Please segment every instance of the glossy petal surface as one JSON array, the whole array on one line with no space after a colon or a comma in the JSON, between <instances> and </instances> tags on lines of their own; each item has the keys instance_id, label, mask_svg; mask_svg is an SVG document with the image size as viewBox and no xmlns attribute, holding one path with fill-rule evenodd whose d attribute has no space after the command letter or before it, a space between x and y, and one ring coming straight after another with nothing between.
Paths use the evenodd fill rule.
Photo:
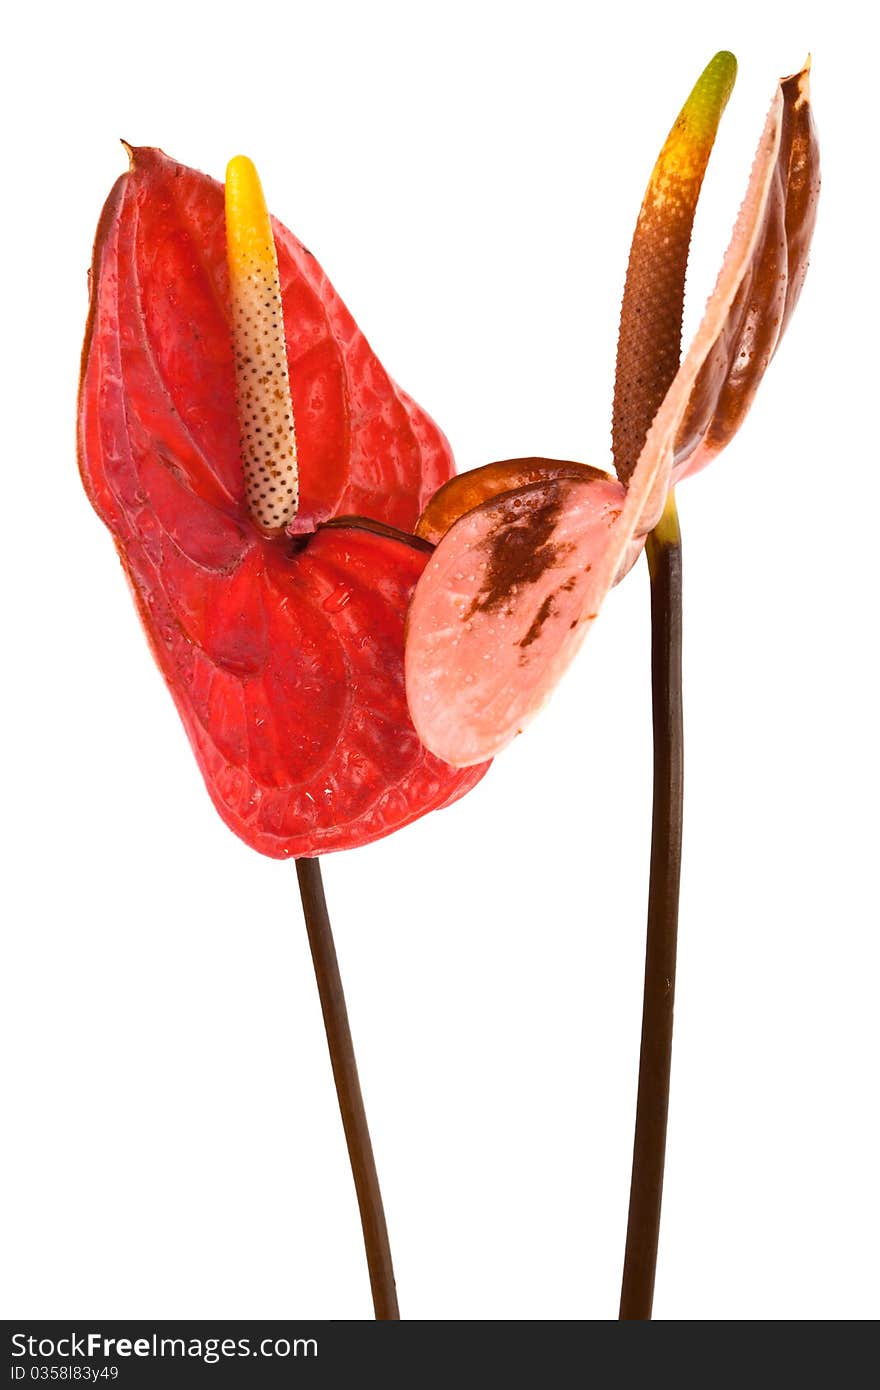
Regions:
<instances>
[{"instance_id":1,"label":"glossy petal surface","mask_svg":"<svg viewBox=\"0 0 880 1390\"><path fill-rule=\"evenodd\" d=\"M491 463L455 476L436 493L420 517L416 527L416 534L433 544L438 543L456 521L467 512L492 498L530 485L565 478L608 481L610 475L582 463L529 456Z\"/></svg>"},{"instance_id":2,"label":"glossy petal surface","mask_svg":"<svg viewBox=\"0 0 880 1390\"><path fill-rule=\"evenodd\" d=\"M269 539L252 525L244 501L229 319L222 187L155 151L135 151L131 172L118 181L101 216L91 277L92 301L83 364L79 427L81 468L89 497L114 536L153 650L180 712L214 803L229 826L256 849L279 858L364 844L459 796L477 781L483 769L461 775L425 751L408 719L403 682L403 623L409 596L426 560L425 550L353 527L319 529L315 534ZM362 513L397 527L412 528L428 496L453 472L448 447L434 424L392 384L313 258L276 222L275 229L300 456L301 505L294 529L304 531L341 512Z\"/></svg>"},{"instance_id":3,"label":"glossy petal surface","mask_svg":"<svg viewBox=\"0 0 880 1390\"><path fill-rule=\"evenodd\" d=\"M615 575L612 569L613 537L627 498L622 484L612 478L585 480L562 477L501 494L464 515L451 529L428 562L411 607L407 633L406 676L411 713L424 741L441 757L462 766L475 764L504 747L539 709L579 648Z\"/></svg>"}]
</instances>

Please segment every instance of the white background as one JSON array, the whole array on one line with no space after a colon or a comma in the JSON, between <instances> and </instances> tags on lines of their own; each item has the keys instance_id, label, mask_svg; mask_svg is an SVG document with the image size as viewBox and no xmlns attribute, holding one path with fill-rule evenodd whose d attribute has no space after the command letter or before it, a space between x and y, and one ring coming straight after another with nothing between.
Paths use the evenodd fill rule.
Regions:
<instances>
[{"instance_id":1,"label":"white background","mask_svg":"<svg viewBox=\"0 0 880 1390\"><path fill-rule=\"evenodd\" d=\"M797 314L745 427L725 456L679 491L686 564L687 805L673 1092L656 1314L660 1318L866 1318L877 1314L877 484L876 106L865 8L821 5L655 6L562 4L251 4L88 4L7 19L3 250L5 847L3 1314L8 1317L370 1317L360 1234L292 869L239 844L212 811L170 700L153 667L108 538L82 495L74 457L74 403L91 239L103 198L126 162L117 137L154 145L218 177L238 150L257 160L272 207L317 254L391 373L442 423L462 468L530 451L607 465L616 317L633 220L656 152L699 70L719 46L737 52L741 73L712 162L695 238L687 326L692 331L717 268L775 81L812 53L825 182L811 273ZM611 598L594 635L549 708L466 801L374 846L324 861L406 1318L574 1319L615 1317L626 1211L638 1041L650 804L647 578L643 564Z\"/></svg>"}]
</instances>

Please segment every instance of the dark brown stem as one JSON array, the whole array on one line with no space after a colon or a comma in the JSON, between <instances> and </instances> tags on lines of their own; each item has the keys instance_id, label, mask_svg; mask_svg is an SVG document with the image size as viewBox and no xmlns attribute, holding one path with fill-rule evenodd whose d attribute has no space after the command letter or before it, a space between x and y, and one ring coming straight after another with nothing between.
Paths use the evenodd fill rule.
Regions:
<instances>
[{"instance_id":1,"label":"dark brown stem","mask_svg":"<svg viewBox=\"0 0 880 1390\"><path fill-rule=\"evenodd\" d=\"M660 1224L670 1080L683 812L683 728L681 667L682 645L682 585L681 540L674 500L671 492L662 520L646 542L651 582L654 767L652 836L641 1045L629 1212L619 1317L622 1321L651 1319Z\"/></svg>"},{"instance_id":2,"label":"dark brown stem","mask_svg":"<svg viewBox=\"0 0 880 1390\"><path fill-rule=\"evenodd\" d=\"M427 554L432 554L435 547L432 543L419 536L392 526L390 524L359 515L342 515L319 523L319 530L334 529L352 529L365 531L398 541Z\"/></svg>"},{"instance_id":3,"label":"dark brown stem","mask_svg":"<svg viewBox=\"0 0 880 1390\"><path fill-rule=\"evenodd\" d=\"M319 861L316 857L296 860L296 869L327 1039L331 1063L359 1208L376 1320L400 1320L390 1246L380 1188L360 1085L344 994L324 892Z\"/></svg>"}]
</instances>

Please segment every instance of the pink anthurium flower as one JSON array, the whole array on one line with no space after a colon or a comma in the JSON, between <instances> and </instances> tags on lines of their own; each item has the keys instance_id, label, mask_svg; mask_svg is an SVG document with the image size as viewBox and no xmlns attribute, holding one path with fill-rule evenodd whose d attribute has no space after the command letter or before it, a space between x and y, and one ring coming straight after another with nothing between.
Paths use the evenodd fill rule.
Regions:
<instances>
[{"instance_id":1,"label":"pink anthurium flower","mask_svg":"<svg viewBox=\"0 0 880 1390\"><path fill-rule=\"evenodd\" d=\"M737 70L733 55L720 52L707 66L669 134L648 185L633 239L621 314L612 431L616 477L576 464L530 458L492 465L444 485L423 514L417 530L438 544L415 593L409 614L406 663L408 696L416 727L430 749L464 767L502 749L538 710L577 651L608 592L646 547L651 581L651 674L654 744L652 825L642 1022L630 1193L620 1304L623 1321L651 1318L658 1249L672 1048L683 812L682 587L681 543L673 485L708 461L737 431L801 293L819 186L818 156L808 97L808 67L780 83L767 118L743 206L716 285L689 353L680 361L685 276L694 215L711 146Z\"/></svg>"},{"instance_id":2,"label":"pink anthurium flower","mask_svg":"<svg viewBox=\"0 0 880 1390\"><path fill-rule=\"evenodd\" d=\"M406 676L410 710L421 739L438 756L458 766L475 765L503 749L540 709L587 635L610 588L627 572L661 518L673 485L706 465L738 432L803 287L819 185L818 153L809 101L809 66L778 84L730 245L695 339L677 371L681 318L680 296L694 211L705 166L736 69L731 54L719 54L700 79L666 142L646 193L633 246L621 323L613 435L617 477L580 465L533 459L491 465L447 482L422 514L417 531L438 544L416 588L407 623Z\"/></svg>"}]
</instances>

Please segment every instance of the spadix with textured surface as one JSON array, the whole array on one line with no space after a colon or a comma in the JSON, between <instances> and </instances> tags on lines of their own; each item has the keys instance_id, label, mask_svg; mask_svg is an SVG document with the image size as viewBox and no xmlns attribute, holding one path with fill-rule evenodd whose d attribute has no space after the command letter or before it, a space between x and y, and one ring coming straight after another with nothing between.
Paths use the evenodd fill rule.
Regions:
<instances>
[{"instance_id":1,"label":"spadix with textured surface","mask_svg":"<svg viewBox=\"0 0 880 1390\"><path fill-rule=\"evenodd\" d=\"M242 461L248 507L257 524L269 532L282 529L296 517L299 502L296 439L288 370L283 309L277 259L269 216L257 171L249 159L238 155L228 165L225 187L227 258L235 360L236 394Z\"/></svg>"}]
</instances>

